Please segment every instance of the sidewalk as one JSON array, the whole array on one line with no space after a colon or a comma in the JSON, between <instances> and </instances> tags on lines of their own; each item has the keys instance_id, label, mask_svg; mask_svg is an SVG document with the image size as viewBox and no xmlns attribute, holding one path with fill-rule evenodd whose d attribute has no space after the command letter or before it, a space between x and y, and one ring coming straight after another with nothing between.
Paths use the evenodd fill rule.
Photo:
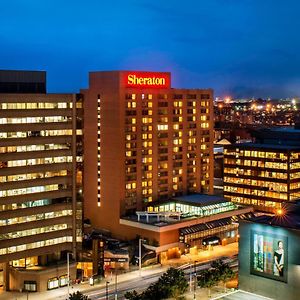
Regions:
<instances>
[{"instance_id":1,"label":"sidewalk","mask_svg":"<svg viewBox=\"0 0 300 300\"><path fill-rule=\"evenodd\" d=\"M238 252L237 242L226 246L215 246L213 250L207 251L200 250L197 255L182 255L181 258L173 259L168 260L167 263L162 266L158 265L146 267L142 269L142 276L147 276L156 274L162 272L166 271L170 266L177 266L192 262L193 261L203 262L208 261L224 256L229 256L236 255ZM27 293L13 292L0 292L0 300L63 300L67 299L67 287L66 287L53 290L37 293L29 293L27 298ZM74 285L70 288L70 293L78 291L86 292L91 291L95 291L105 287L105 279L99 284L95 284L94 286L90 286L88 282L80 284ZM118 282L130 281L139 278L139 270L134 271L118 275ZM205 295L203 293L207 291L201 289L197 289L197 299L205 299ZM186 299L193 299L192 295L188 295ZM110 277L107 279L110 280Z\"/></svg>"},{"instance_id":2,"label":"sidewalk","mask_svg":"<svg viewBox=\"0 0 300 300\"><path fill-rule=\"evenodd\" d=\"M67 299L67 287L63 287L65 288L61 288L49 291L42 292L36 293L29 293L27 299L27 293L13 292L0 292L0 300L57 300L63 300ZM95 291L100 289L105 288L106 279L103 279L101 283L90 286L88 282L85 282L81 284L77 284L70 287L69 291L72 293L78 291L86 292L91 291ZM147 267L142 269L142 276L147 276L156 274L161 272L165 272L168 268L167 266L160 267L162 266L158 265ZM139 270L134 271L118 275L117 279L119 283L121 282L135 280L139 277ZM107 279L110 280L110 275Z\"/></svg>"},{"instance_id":3,"label":"sidewalk","mask_svg":"<svg viewBox=\"0 0 300 300\"><path fill-rule=\"evenodd\" d=\"M166 263L166 265L171 266L177 266L195 261L201 262L208 261L224 256L228 256L230 257L238 254L238 243L236 242L237 243L232 243L225 246L214 246L213 250L200 250L199 249L198 254L194 255L189 254L185 255L183 255L179 258L169 259Z\"/></svg>"}]
</instances>

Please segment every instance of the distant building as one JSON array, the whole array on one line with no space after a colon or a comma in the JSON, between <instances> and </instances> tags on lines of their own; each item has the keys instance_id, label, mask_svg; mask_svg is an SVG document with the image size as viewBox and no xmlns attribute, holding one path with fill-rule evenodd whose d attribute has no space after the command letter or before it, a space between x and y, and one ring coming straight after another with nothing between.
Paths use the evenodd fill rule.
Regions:
<instances>
[{"instance_id":1,"label":"distant building","mask_svg":"<svg viewBox=\"0 0 300 300\"><path fill-rule=\"evenodd\" d=\"M39 291L66 285L66 264L59 264L54 267L46 267L52 262L56 262L66 259L66 252L73 252L75 258L77 247L81 244L82 160L82 99L79 95L71 94L46 94L45 72L17 71L0 71L0 280L7 290L21 290ZM74 278L74 266L72 265L72 277Z\"/></svg>"},{"instance_id":2,"label":"distant building","mask_svg":"<svg viewBox=\"0 0 300 300\"><path fill-rule=\"evenodd\" d=\"M282 207L283 203L293 201L299 198L300 194L300 130L288 129L259 131L255 134L256 138L256 143L236 144L225 146L224 151L224 196L231 201L242 204L252 205L255 209L270 212L274 212Z\"/></svg>"},{"instance_id":3,"label":"distant building","mask_svg":"<svg viewBox=\"0 0 300 300\"><path fill-rule=\"evenodd\" d=\"M240 237L239 244L239 289L274 299L279 300L285 299L294 300L299 300L300 286L299 287L300 278L300 208L299 203L294 205L284 206L280 215L276 216L262 216L247 220L241 220L239 230Z\"/></svg>"}]
</instances>

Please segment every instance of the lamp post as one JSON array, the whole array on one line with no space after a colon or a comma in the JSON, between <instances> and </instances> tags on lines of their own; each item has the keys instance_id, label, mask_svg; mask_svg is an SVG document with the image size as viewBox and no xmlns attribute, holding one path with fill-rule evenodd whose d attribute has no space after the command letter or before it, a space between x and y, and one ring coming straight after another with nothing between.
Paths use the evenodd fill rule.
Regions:
<instances>
[{"instance_id":1,"label":"lamp post","mask_svg":"<svg viewBox=\"0 0 300 300\"><path fill-rule=\"evenodd\" d=\"M142 243L143 239L139 238L139 277L141 277L142 259Z\"/></svg>"},{"instance_id":2,"label":"lamp post","mask_svg":"<svg viewBox=\"0 0 300 300\"><path fill-rule=\"evenodd\" d=\"M115 272L115 300L119 299L118 298L117 287L117 270L118 270L116 267Z\"/></svg>"},{"instance_id":3,"label":"lamp post","mask_svg":"<svg viewBox=\"0 0 300 300\"><path fill-rule=\"evenodd\" d=\"M189 273L189 278L190 292L192 292L192 271L191 267L192 269L192 264L190 260L190 264L189 268L190 266L189 270L190 268Z\"/></svg>"},{"instance_id":4,"label":"lamp post","mask_svg":"<svg viewBox=\"0 0 300 300\"><path fill-rule=\"evenodd\" d=\"M197 280L196 265L196 263L199 261L194 261L194 295L193 299L196 299L196 292Z\"/></svg>"},{"instance_id":5,"label":"lamp post","mask_svg":"<svg viewBox=\"0 0 300 300\"><path fill-rule=\"evenodd\" d=\"M109 296L108 293L108 289L109 281L106 281L106 300L110 299L107 297Z\"/></svg>"}]
</instances>

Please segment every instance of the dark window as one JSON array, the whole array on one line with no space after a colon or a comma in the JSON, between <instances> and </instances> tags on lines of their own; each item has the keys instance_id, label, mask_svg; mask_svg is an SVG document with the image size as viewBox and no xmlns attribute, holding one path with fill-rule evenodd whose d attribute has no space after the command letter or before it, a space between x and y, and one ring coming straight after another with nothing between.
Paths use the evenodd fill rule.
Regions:
<instances>
[{"instance_id":1,"label":"dark window","mask_svg":"<svg viewBox=\"0 0 300 300\"><path fill-rule=\"evenodd\" d=\"M201 94L201 99L210 99L210 95L208 94Z\"/></svg>"}]
</instances>

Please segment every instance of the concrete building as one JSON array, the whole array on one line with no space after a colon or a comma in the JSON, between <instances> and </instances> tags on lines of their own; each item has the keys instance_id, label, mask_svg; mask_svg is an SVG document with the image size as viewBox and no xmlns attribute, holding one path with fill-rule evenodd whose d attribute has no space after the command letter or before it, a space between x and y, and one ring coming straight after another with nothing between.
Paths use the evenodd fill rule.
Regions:
<instances>
[{"instance_id":1,"label":"concrete building","mask_svg":"<svg viewBox=\"0 0 300 300\"><path fill-rule=\"evenodd\" d=\"M66 284L66 264L56 264L66 257L66 252L72 252L75 258L77 247L81 244L82 158L82 99L79 95L71 94L46 94L45 72L10 71L0 71L0 228L0 276L5 289L25 290L38 291ZM55 263L53 267L48 266Z\"/></svg>"},{"instance_id":2,"label":"concrete building","mask_svg":"<svg viewBox=\"0 0 300 300\"><path fill-rule=\"evenodd\" d=\"M90 219L93 227L109 230L115 237L129 239L133 238L138 234L147 236L147 231L140 230L120 223L122 217L131 215L138 211L145 211L150 204L173 197L194 193L212 193L213 189L213 93L211 89L171 89L171 73L124 71L112 71L110 72L90 72L89 89L81 91L84 95L84 138L85 166L84 170L85 194L85 217Z\"/></svg>"},{"instance_id":3,"label":"concrete building","mask_svg":"<svg viewBox=\"0 0 300 300\"><path fill-rule=\"evenodd\" d=\"M236 144L225 146L224 153L224 196L231 201L242 204L253 205L255 209L267 212L275 212L282 207L282 204L298 199L300 195L300 145L299 138L300 130L290 129L278 129L273 130L265 130L257 132L255 143Z\"/></svg>"},{"instance_id":4,"label":"concrete building","mask_svg":"<svg viewBox=\"0 0 300 300\"><path fill-rule=\"evenodd\" d=\"M262 216L247 220L241 220L239 230L240 234L239 247L239 289L274 299L279 300L284 299L295 300L299 299L300 287L299 288L300 274L300 259L299 255L300 251L300 208L299 203L292 205L284 205L282 214L275 216Z\"/></svg>"}]
</instances>

